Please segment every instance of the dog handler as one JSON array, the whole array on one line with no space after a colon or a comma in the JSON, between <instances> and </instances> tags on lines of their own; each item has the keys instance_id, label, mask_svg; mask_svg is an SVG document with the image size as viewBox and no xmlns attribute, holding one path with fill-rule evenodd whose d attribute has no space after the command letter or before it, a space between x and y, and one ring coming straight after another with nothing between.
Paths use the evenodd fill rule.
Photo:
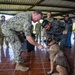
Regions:
<instances>
[{"instance_id":1,"label":"dog handler","mask_svg":"<svg viewBox=\"0 0 75 75\"><path fill-rule=\"evenodd\" d=\"M16 31L20 32L20 31L24 32L25 35L27 40L32 44L36 46L40 49L41 49L44 47L36 42L35 41L32 37L31 34L32 30L31 32L32 28L31 29L32 25L32 21L35 22L39 21L42 17L43 16L41 11L39 10L37 10L32 13L24 12L19 13L12 18L8 19L2 26L1 29L2 27L2 31L4 35L4 37L5 35L7 39L11 45L14 53L14 57L15 59L16 65L15 69L17 70L24 71L28 71L29 69L29 67L25 67L21 64L20 64L22 61L21 56L20 56L22 52L21 45L21 43L18 37L15 32Z\"/></svg>"},{"instance_id":2,"label":"dog handler","mask_svg":"<svg viewBox=\"0 0 75 75\"><path fill-rule=\"evenodd\" d=\"M66 47L66 42L68 29L69 28L67 23L60 22L56 20L55 20L51 22L47 20L44 20L42 23L42 27L46 29L46 33L48 37L49 36L52 35L57 42L60 42L60 49L63 50L64 50L65 45Z\"/></svg>"}]
</instances>

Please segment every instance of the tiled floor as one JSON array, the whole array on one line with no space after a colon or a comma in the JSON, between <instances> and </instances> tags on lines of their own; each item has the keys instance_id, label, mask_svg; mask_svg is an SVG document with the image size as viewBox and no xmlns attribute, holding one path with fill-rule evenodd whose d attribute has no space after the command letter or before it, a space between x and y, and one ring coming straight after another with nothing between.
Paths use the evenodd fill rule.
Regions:
<instances>
[{"instance_id":1,"label":"tiled floor","mask_svg":"<svg viewBox=\"0 0 75 75\"><path fill-rule=\"evenodd\" d=\"M48 54L46 50L45 49L41 50L38 50L36 47L35 51L34 51L27 53L28 56L23 55L23 58L27 61L23 64L26 66L29 66L30 68L30 70L26 72L16 71L15 69L15 65L12 65L12 62L14 58L13 52L10 46L7 50L4 45L4 49L0 51L0 75L47 75L47 73L50 69L50 66L48 58ZM74 52L75 54L75 46L73 37L74 37L73 35L72 40L72 48L71 49L67 48L66 48L65 52L69 60L71 68L71 75L75 75L74 73L75 71L74 61L75 57Z\"/></svg>"}]
</instances>

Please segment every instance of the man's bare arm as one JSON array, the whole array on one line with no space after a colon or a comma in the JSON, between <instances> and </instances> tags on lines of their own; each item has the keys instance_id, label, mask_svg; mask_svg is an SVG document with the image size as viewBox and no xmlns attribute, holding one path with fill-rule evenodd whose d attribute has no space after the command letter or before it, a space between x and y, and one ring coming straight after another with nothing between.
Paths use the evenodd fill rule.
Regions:
<instances>
[{"instance_id":1,"label":"man's bare arm","mask_svg":"<svg viewBox=\"0 0 75 75\"><path fill-rule=\"evenodd\" d=\"M26 36L26 38L28 41L30 43L35 46L36 46L40 49L44 48L44 47L36 42L35 41L32 37L33 36Z\"/></svg>"}]
</instances>

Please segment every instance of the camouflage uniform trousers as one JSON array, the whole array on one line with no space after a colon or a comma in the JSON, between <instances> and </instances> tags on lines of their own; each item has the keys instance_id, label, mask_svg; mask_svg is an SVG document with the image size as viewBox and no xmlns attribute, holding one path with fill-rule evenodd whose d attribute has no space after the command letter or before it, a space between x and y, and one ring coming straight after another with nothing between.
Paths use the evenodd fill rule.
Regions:
<instances>
[{"instance_id":1,"label":"camouflage uniform trousers","mask_svg":"<svg viewBox=\"0 0 75 75\"><path fill-rule=\"evenodd\" d=\"M1 27L0 29L0 49L3 48L3 44L5 38L5 40L5 42L8 47L8 41L6 41L6 38L4 36L4 35L1 30Z\"/></svg>"},{"instance_id":2,"label":"camouflage uniform trousers","mask_svg":"<svg viewBox=\"0 0 75 75\"><path fill-rule=\"evenodd\" d=\"M2 31L5 36L6 36L6 40L10 43L13 50L15 62L18 63L22 62L22 60L21 56L20 56L23 50L21 48L22 45L18 37L15 32L15 31L10 30L7 28L2 28Z\"/></svg>"}]
</instances>

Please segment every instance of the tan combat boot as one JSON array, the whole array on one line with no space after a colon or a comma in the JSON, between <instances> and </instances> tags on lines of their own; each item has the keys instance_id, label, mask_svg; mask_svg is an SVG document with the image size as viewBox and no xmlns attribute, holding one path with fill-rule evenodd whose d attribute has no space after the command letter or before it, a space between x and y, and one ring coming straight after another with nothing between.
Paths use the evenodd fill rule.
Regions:
<instances>
[{"instance_id":1,"label":"tan combat boot","mask_svg":"<svg viewBox=\"0 0 75 75\"><path fill-rule=\"evenodd\" d=\"M26 71L30 70L29 69L29 67L25 67L21 64L20 63L16 63L16 67L15 70Z\"/></svg>"},{"instance_id":2,"label":"tan combat boot","mask_svg":"<svg viewBox=\"0 0 75 75\"><path fill-rule=\"evenodd\" d=\"M12 65L16 65L16 63L14 59L12 62ZM25 63L25 60L21 59L21 63Z\"/></svg>"}]
</instances>

